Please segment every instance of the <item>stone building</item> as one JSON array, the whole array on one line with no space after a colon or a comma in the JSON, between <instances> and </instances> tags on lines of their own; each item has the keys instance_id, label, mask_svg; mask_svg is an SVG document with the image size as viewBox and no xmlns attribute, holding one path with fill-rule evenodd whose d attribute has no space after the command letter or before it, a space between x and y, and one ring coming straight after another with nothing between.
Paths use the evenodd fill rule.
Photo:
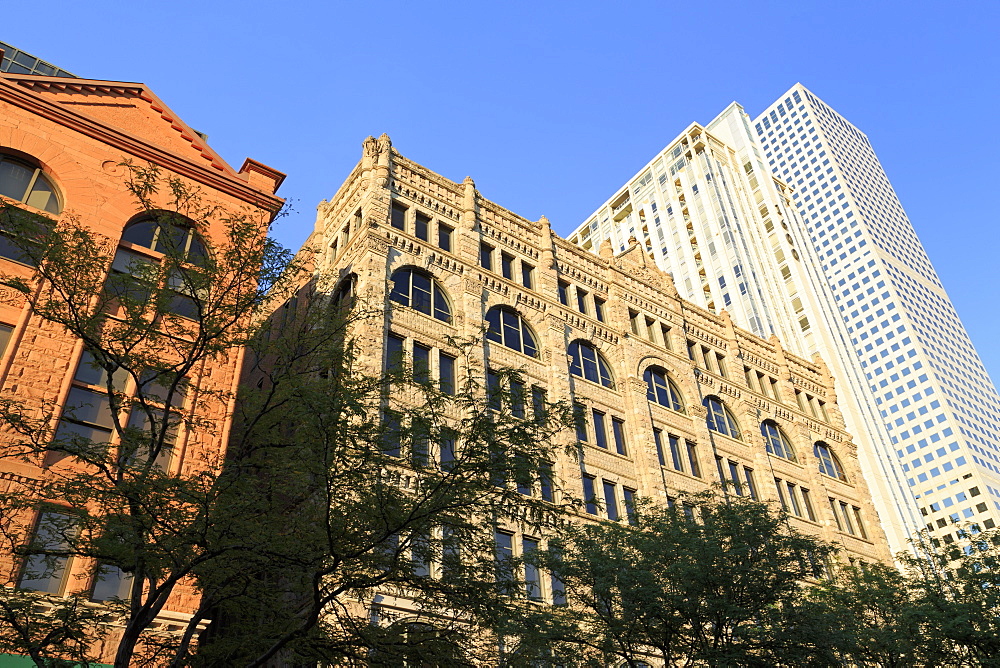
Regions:
<instances>
[{"instance_id":1,"label":"stone building","mask_svg":"<svg viewBox=\"0 0 1000 668\"><path fill-rule=\"evenodd\" d=\"M576 432L584 457L556 461L554 474L568 494L596 500L583 506L580 514L626 521L633 498L643 496L664 504L674 503L680 493L701 491L724 480L732 482L728 493L750 495L787 508L793 528L841 546L843 560L886 561L890 555L837 403L833 380L821 358L804 359L787 352L775 336L767 341L735 326L725 311L716 314L680 298L672 281L635 242L617 257L606 243L597 256L557 236L546 219L530 221L482 197L471 178L455 183L399 155L384 135L364 141L363 157L333 198L319 204L316 228L306 245L314 250L317 283L328 292L349 286L368 304L387 304L384 321L363 323L361 360L374 374L384 367L392 350L401 350L428 367L432 378L453 381L463 360L451 340L487 334L468 362L481 374L493 366L522 369L526 384L552 398L572 401L583 418ZM498 530L497 541L516 555L528 539L511 527Z\"/></svg>"},{"instance_id":2,"label":"stone building","mask_svg":"<svg viewBox=\"0 0 1000 668\"><path fill-rule=\"evenodd\" d=\"M118 259L128 256L133 264L163 262L148 216L125 185L127 173L122 161L155 165L167 176L199 190L206 204L258 212L264 226L283 203L274 194L284 175L248 158L238 171L229 165L205 143L204 137L186 124L144 84L0 73L0 193L5 203L61 221L74 219L116 251L114 270L123 271ZM30 415L43 416L47 404L53 408L51 429L57 434L72 433L115 444L107 386L101 382L99 370L87 361L83 343L31 313L26 299L35 299L47 286L36 278L35 270L0 231L0 274L26 281L31 294L0 286L0 399L21 401ZM227 402L208 398L234 391L241 362L239 350L222 359L208 360L188 378L187 398L176 410L211 426L196 431L180 425L169 454L159 463L169 472L191 473L213 461L221 463L231 416ZM30 579L24 559L13 558L6 548L0 557L5 580L13 585L62 597L83 592L86 599L101 600L120 595L129 576L118 569L105 569L99 577L93 559L64 558L44 577ZM72 457L57 460L39 455L35 460L0 458L0 483L5 490L20 489L39 500L36 524L43 527L47 515L58 514L64 502L45 491L59 468L76 465ZM183 622L198 603L192 587L180 585L166 603L153 628L170 629ZM175 227L192 249L203 237L214 238L223 232L218 228ZM138 382L134 377L118 387L128 398ZM13 438L6 430L0 438Z\"/></svg>"}]
</instances>

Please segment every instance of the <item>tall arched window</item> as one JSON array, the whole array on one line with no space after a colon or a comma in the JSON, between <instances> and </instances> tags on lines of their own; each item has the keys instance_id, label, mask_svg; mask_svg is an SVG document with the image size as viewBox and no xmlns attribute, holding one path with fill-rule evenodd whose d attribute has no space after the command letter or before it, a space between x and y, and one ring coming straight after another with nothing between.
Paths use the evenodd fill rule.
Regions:
<instances>
[{"instance_id":1,"label":"tall arched window","mask_svg":"<svg viewBox=\"0 0 1000 668\"><path fill-rule=\"evenodd\" d=\"M409 307L447 323L451 322L450 308L444 292L434 278L421 270L411 267L404 267L394 272L391 277L393 285L390 295L390 300Z\"/></svg>"},{"instance_id":2,"label":"tall arched window","mask_svg":"<svg viewBox=\"0 0 1000 668\"><path fill-rule=\"evenodd\" d=\"M501 344L509 348L533 357L537 357L538 351L534 336L530 327L517 312L507 306L495 306L486 313L486 320L488 327L486 334L487 339Z\"/></svg>"},{"instance_id":3,"label":"tall arched window","mask_svg":"<svg viewBox=\"0 0 1000 668\"><path fill-rule=\"evenodd\" d=\"M767 452L771 454L791 461L795 461L794 453L790 441L776 424L772 420L767 420L761 424L761 431L764 438Z\"/></svg>"},{"instance_id":4,"label":"tall arched window","mask_svg":"<svg viewBox=\"0 0 1000 668\"><path fill-rule=\"evenodd\" d=\"M838 459L827 444L823 442L817 442L814 446L814 453L819 461L818 467L820 472L831 477L846 481L846 477Z\"/></svg>"},{"instance_id":5,"label":"tall arched window","mask_svg":"<svg viewBox=\"0 0 1000 668\"><path fill-rule=\"evenodd\" d=\"M647 386L647 397L649 401L653 401L668 408L680 412L684 411L680 393L673 381L668 378L665 370L657 366L652 366L645 369L644 376Z\"/></svg>"},{"instance_id":6,"label":"tall arched window","mask_svg":"<svg viewBox=\"0 0 1000 668\"><path fill-rule=\"evenodd\" d=\"M198 268L203 268L208 258L206 248L191 222L178 214L166 213L154 213L142 217L126 226L114 258L105 289L125 305L143 306L156 286L157 266L166 256L169 268L165 283L167 298L163 307L164 312L195 320L200 319L208 292L207 277ZM147 248L152 254L135 251Z\"/></svg>"},{"instance_id":7,"label":"tall arched window","mask_svg":"<svg viewBox=\"0 0 1000 668\"><path fill-rule=\"evenodd\" d=\"M615 386L607 363L601 354L591 343L579 340L572 342L567 351L570 357L570 373L574 375L610 388Z\"/></svg>"},{"instance_id":8,"label":"tall arched window","mask_svg":"<svg viewBox=\"0 0 1000 668\"><path fill-rule=\"evenodd\" d=\"M39 167L34 166L20 159L0 153L0 194L11 199L23 202L28 205L53 214L60 214L61 208L55 189Z\"/></svg>"},{"instance_id":9,"label":"tall arched window","mask_svg":"<svg viewBox=\"0 0 1000 668\"><path fill-rule=\"evenodd\" d=\"M741 435L738 424L730 411L725 406L719 398L713 396L709 396L704 399L703 404L707 410L707 426L711 430L735 439L741 439Z\"/></svg>"}]
</instances>

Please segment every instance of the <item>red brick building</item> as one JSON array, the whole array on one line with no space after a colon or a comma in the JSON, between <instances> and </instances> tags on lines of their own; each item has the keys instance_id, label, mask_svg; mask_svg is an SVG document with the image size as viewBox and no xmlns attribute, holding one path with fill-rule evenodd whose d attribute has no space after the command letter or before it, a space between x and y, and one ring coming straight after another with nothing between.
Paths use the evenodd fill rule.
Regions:
<instances>
[{"instance_id":1,"label":"red brick building","mask_svg":"<svg viewBox=\"0 0 1000 668\"><path fill-rule=\"evenodd\" d=\"M253 212L266 225L283 203L275 194L285 175L248 158L239 170L232 168L207 145L203 136L186 124L144 84L0 73L0 196L25 210L46 214L59 222L70 215L117 250L115 255L149 263L162 262L152 228L125 183L128 172L122 162L157 166L163 174L199 191L206 205ZM44 415L45 402L52 402L51 429L115 443L106 391L94 376L100 371L85 362L82 341L32 314L27 302L46 288L13 245L4 230L0 230L0 275L23 279L32 289L28 292L0 284L0 399L18 400L35 416ZM227 439L231 411L225 402L208 400L179 402L177 411L191 413L213 427L200 430L180 427L162 464L168 472L190 471L220 461ZM26 581L24 558L15 558L7 548L0 555L0 570L7 586L29 588L61 598L79 592L92 601L117 594L121 572L99 580L93 560L70 557L45 578ZM47 497L46 484L55 466L68 465L58 458L0 459L0 489L20 488L41 501L37 515L57 512L61 499ZM207 359L187 381L204 398L234 392L243 355L235 351L224 358ZM192 589L183 585L174 590L158 618L160 628L178 628L198 601ZM199 242L194 231L177 228L192 251ZM71 415L59 408L71 404L88 408ZM200 229L199 233L213 238L222 230ZM134 379L121 386L125 395L139 381ZM0 430L0 440L12 438L9 432Z\"/></svg>"}]
</instances>

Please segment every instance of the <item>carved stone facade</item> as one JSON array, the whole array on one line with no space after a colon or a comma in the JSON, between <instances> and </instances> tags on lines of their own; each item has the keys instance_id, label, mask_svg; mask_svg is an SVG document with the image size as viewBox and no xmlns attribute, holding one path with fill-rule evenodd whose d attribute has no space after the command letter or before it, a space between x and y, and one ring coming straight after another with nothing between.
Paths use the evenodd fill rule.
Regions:
<instances>
[{"instance_id":1,"label":"carved stone facade","mask_svg":"<svg viewBox=\"0 0 1000 668\"><path fill-rule=\"evenodd\" d=\"M487 312L498 305L514 310L531 331L539 352L534 357L492 341L477 346L470 364L481 371L491 365L521 368L528 384L544 389L550 397L580 404L588 420L582 462L568 457L556 463L555 472L566 491L583 498L583 478L590 477L603 507L611 506L603 493L613 494L621 518L625 518L626 492L670 504L680 493L701 491L736 473L742 486L738 493L748 494L747 475L758 498L788 507L793 528L841 546L843 560L887 561L890 556L838 406L832 378L821 359L805 360L784 350L776 338L765 340L734 326L727 314L716 315L680 298L671 279L636 245L619 255L589 253L554 234L547 220L529 221L481 197L470 178L457 184L401 156L384 137L365 141L363 159L331 201L322 205L311 240L319 282L353 275L357 294L369 305L386 303L387 316L357 338L367 343L362 355L375 373L384 365L386 335L404 337L407 351L417 342L431 349L431 372L437 374L440 355L460 356L451 339L481 337ZM395 271L413 267L445 291L451 322L387 301ZM679 395L680 411L648 398L648 372L670 382ZM574 373L570 353L573 343L599 354L611 377L608 383L584 364ZM768 420L785 434L794 452L793 459L768 454L761 425ZM707 427L708 406L723 406L738 426L730 436ZM816 444L834 456L843 474L840 478L822 473Z\"/></svg>"}]
</instances>

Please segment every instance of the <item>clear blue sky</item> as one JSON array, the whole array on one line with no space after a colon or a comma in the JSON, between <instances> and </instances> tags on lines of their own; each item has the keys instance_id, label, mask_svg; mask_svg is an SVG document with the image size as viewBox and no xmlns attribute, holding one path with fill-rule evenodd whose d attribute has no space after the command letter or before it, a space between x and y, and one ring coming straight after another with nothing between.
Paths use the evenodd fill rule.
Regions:
<instances>
[{"instance_id":1,"label":"clear blue sky","mask_svg":"<svg viewBox=\"0 0 1000 668\"><path fill-rule=\"evenodd\" d=\"M1000 104L1000 2L808 2L552 2L240 2L114 2L90 0L42 12L32 3L6 2L0 39L84 77L145 82L189 124L208 134L211 146L237 167L247 155L289 174L280 194L293 201L297 212L279 225L278 237L296 248L312 228L316 202L332 195L360 156L363 137L387 132L402 154L456 181L471 174L484 196L530 219L547 214L557 231L567 234L691 121L707 122L735 99L753 116L798 80L867 133L992 377L1000 382L1000 229L997 202L1000 143L991 118Z\"/></svg>"}]
</instances>

